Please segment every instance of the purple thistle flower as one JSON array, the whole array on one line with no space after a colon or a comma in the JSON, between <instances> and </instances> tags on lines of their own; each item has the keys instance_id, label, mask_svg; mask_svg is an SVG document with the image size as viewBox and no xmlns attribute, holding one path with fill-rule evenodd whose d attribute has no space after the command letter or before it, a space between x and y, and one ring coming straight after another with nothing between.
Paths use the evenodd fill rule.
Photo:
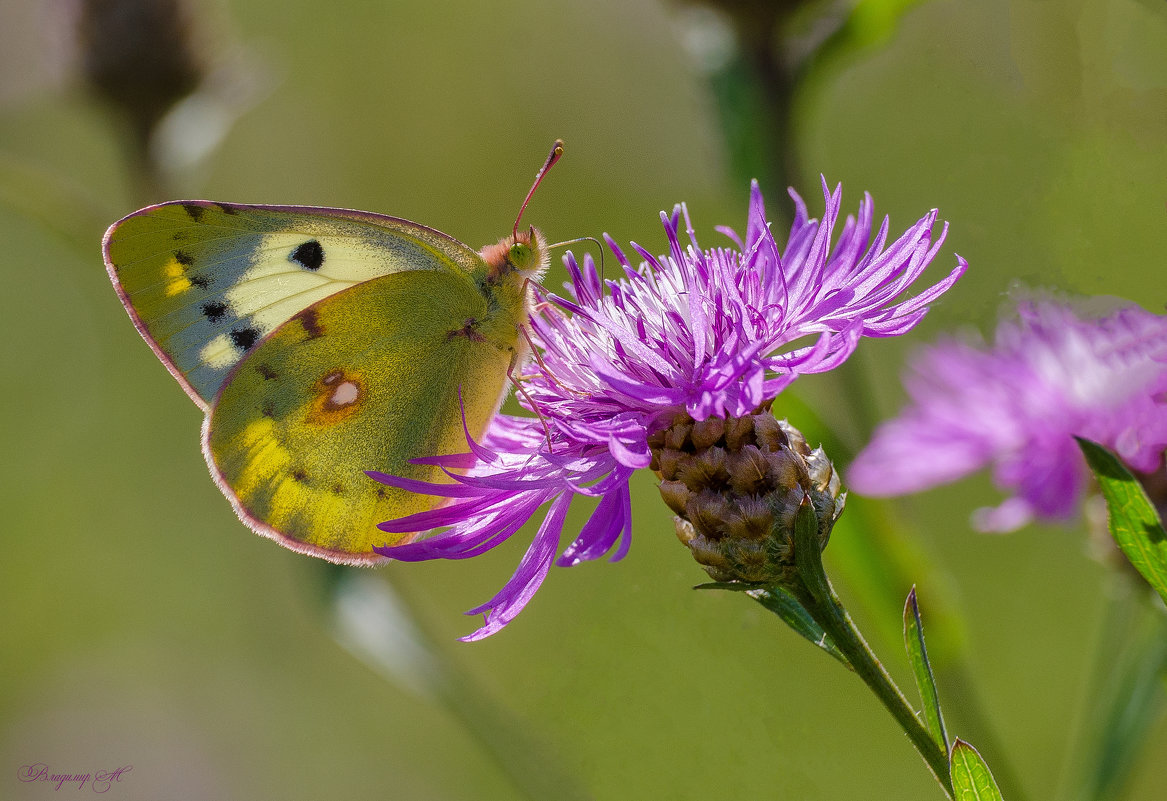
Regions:
<instances>
[{"instance_id":1,"label":"purple thistle flower","mask_svg":"<svg viewBox=\"0 0 1167 801\"><path fill-rule=\"evenodd\" d=\"M1000 322L993 348L950 341L922 350L904 381L911 403L898 417L882 424L848 470L848 487L864 495L903 495L955 480L992 463L995 485L1013 494L998 507L976 510L972 522L979 530L1002 532L1018 529L1034 518L1063 519L1074 513L1090 476L1073 434L1095 441L1113 450L1133 469L1148 473L1158 468L1167 440L1167 319L1130 305L1104 317L1081 316L1071 306L1049 300L1021 302L1018 322Z\"/></svg>"},{"instance_id":2,"label":"purple thistle flower","mask_svg":"<svg viewBox=\"0 0 1167 801\"><path fill-rule=\"evenodd\" d=\"M933 210L888 246L886 217L872 241L872 201L866 195L855 218L847 217L833 249L830 245L839 213L841 188L831 192L824 180L825 222L810 219L802 199L791 190L797 211L785 251L781 254L765 216L762 194L753 184L745 238L722 228L734 246L701 250L683 205L661 216L671 249L660 258L633 244L643 262L636 268L609 237L606 241L623 269L623 278L601 282L590 255L581 264L568 252L569 298L548 295L529 323L542 360L529 365L523 387L543 418L497 415L481 444L470 442L470 454L426 459L451 471L452 484L428 484L370 472L383 483L449 499L443 507L381 524L386 532L409 533L448 525L447 532L416 542L376 550L400 561L477 556L509 538L547 502L551 505L516 572L495 597L467 614L485 614L485 624L465 640L476 640L497 632L519 613L541 583L553 562L566 567L613 552L612 561L622 558L631 543L631 509L628 483L633 471L650 465L649 435L668 426L680 412L702 421L712 416L743 417L774 398L800 374L833 370L851 354L862 336L886 337L902 334L917 324L931 303L960 277L968 265L960 258L951 273L916 296L900 299L937 254L948 228L932 239L937 212ZM600 499L586 525L556 559L567 508L577 494ZM680 242L681 221L690 242Z\"/></svg>"}]
</instances>

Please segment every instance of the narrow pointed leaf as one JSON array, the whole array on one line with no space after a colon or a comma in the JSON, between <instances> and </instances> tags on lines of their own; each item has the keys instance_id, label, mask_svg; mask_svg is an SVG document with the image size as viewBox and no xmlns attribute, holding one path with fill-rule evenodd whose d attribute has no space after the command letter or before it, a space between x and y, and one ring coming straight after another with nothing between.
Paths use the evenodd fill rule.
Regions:
<instances>
[{"instance_id":1,"label":"narrow pointed leaf","mask_svg":"<svg viewBox=\"0 0 1167 801\"><path fill-rule=\"evenodd\" d=\"M822 546L818 531L819 522L809 497L804 497L795 519L794 532L795 560L799 575L816 602L827 605L832 602L832 591L822 567L821 554Z\"/></svg>"},{"instance_id":2,"label":"narrow pointed leaf","mask_svg":"<svg viewBox=\"0 0 1167 801\"><path fill-rule=\"evenodd\" d=\"M810 614L790 591L780 586L773 586L750 590L746 593L780 618L797 633L838 660L850 669L851 665L835 643L815 621Z\"/></svg>"},{"instance_id":3,"label":"narrow pointed leaf","mask_svg":"<svg viewBox=\"0 0 1167 801\"><path fill-rule=\"evenodd\" d=\"M763 588L763 584L757 583L735 582L731 581L725 582L715 582L700 583L692 588L696 590L723 590L735 592L748 592Z\"/></svg>"},{"instance_id":4,"label":"narrow pointed leaf","mask_svg":"<svg viewBox=\"0 0 1167 801\"><path fill-rule=\"evenodd\" d=\"M1098 482L1107 503L1109 529L1119 548L1148 583L1167 601L1167 536L1157 513L1139 482L1114 454L1101 446L1088 440L1076 438Z\"/></svg>"},{"instance_id":5,"label":"narrow pointed leaf","mask_svg":"<svg viewBox=\"0 0 1167 801\"><path fill-rule=\"evenodd\" d=\"M951 756L951 776L954 793L954 801L1003 801L1003 797L986 763L974 747L957 738L953 746Z\"/></svg>"},{"instance_id":6,"label":"narrow pointed leaf","mask_svg":"<svg viewBox=\"0 0 1167 801\"><path fill-rule=\"evenodd\" d=\"M925 722L929 732L938 746L946 752L949 748L940 705L938 692L926 650L921 618L917 601L916 591L914 587L909 593L904 608L904 636L907 653L922 702Z\"/></svg>"}]
</instances>

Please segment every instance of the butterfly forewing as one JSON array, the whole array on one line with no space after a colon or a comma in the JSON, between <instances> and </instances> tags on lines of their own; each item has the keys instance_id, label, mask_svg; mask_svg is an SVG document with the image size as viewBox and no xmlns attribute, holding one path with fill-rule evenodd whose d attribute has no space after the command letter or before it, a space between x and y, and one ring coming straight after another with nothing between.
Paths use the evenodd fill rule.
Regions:
<instances>
[{"instance_id":1,"label":"butterfly forewing","mask_svg":"<svg viewBox=\"0 0 1167 801\"><path fill-rule=\"evenodd\" d=\"M481 266L481 259L470 248L434 230L401 219L357 211L303 207L255 206L184 200L146 208L119 221L106 234L104 249L108 271L139 331L194 400L205 408L238 362L268 334L312 304L364 281L403 271L437 270L468 281L467 273Z\"/></svg>"}]
</instances>

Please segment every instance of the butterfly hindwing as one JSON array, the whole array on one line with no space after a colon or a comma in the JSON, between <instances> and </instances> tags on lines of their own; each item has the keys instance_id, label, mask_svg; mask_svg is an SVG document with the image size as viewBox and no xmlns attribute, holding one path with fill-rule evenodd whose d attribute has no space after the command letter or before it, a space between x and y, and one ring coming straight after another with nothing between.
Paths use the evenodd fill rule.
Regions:
<instances>
[{"instance_id":1,"label":"butterfly hindwing","mask_svg":"<svg viewBox=\"0 0 1167 801\"><path fill-rule=\"evenodd\" d=\"M428 508L433 499L383 486L363 475L365 469L425 480L444 480L439 468L409 464L413 458L466 450L459 390L465 399L465 422L473 436L480 437L501 399L513 350L476 335L467 324L488 314L485 296L461 276L448 271L408 271L373 279L321 300L294 315L253 348L233 370L214 402L204 430L204 450L213 474L246 524L292 548L341 562L361 563L380 559L371 549L389 537L375 528L378 522Z\"/></svg>"},{"instance_id":2,"label":"butterfly hindwing","mask_svg":"<svg viewBox=\"0 0 1167 801\"><path fill-rule=\"evenodd\" d=\"M481 265L480 257L466 246L434 230L401 219L364 212L307 207L257 206L182 200L149 207L126 217L109 228L103 245L107 269L139 331L196 403L206 408L235 365L268 334L312 304L364 281L403 271L435 270L463 277Z\"/></svg>"}]
</instances>

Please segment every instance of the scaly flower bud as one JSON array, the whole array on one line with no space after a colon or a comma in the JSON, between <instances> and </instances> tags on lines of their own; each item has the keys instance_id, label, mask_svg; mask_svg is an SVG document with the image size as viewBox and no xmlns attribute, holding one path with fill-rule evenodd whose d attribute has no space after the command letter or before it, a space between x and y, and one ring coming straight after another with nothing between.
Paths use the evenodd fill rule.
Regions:
<instances>
[{"instance_id":1,"label":"scaly flower bud","mask_svg":"<svg viewBox=\"0 0 1167 801\"><path fill-rule=\"evenodd\" d=\"M714 580L787 584L795 578L794 521L803 499L809 497L818 517L820 549L826 546L833 525L843 510L845 498L838 475L821 448L811 450L802 434L764 408L745 417L713 418L695 422L688 414L679 414L669 427L649 437L653 468L662 479L660 490L663 500L676 514L676 534Z\"/></svg>"}]
</instances>

